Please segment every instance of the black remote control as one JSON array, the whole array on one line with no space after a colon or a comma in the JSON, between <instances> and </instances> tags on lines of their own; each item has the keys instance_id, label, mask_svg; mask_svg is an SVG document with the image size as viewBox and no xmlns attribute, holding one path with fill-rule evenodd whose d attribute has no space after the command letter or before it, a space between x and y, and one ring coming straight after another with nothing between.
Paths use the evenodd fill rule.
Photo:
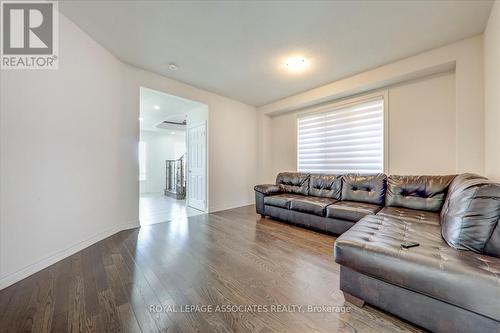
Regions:
<instances>
[{"instance_id":1,"label":"black remote control","mask_svg":"<svg viewBox=\"0 0 500 333\"><path fill-rule=\"evenodd\" d=\"M405 242L407 243L402 243L401 246L403 248L408 249L410 248L419 246L420 244L416 242Z\"/></svg>"}]
</instances>

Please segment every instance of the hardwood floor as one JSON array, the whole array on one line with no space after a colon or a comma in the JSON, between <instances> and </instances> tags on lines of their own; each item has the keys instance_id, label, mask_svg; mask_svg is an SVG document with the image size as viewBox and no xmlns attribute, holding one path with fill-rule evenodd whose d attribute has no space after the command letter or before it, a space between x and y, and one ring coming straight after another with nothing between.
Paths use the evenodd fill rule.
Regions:
<instances>
[{"instance_id":1,"label":"hardwood floor","mask_svg":"<svg viewBox=\"0 0 500 333\"><path fill-rule=\"evenodd\" d=\"M330 306L329 311L344 306L344 300L339 288L339 267L332 259L333 237L267 219L260 219L253 205L211 214L204 214L118 233L0 292L0 332L7 332L160 332L397 332L421 332L417 328L368 306L360 309L345 303L350 312L339 313L323 312L292 312L293 308L281 309L271 308L272 304L301 305L305 311L307 305ZM253 308L246 311L224 311L228 305L262 305L261 309ZM186 305L212 305L212 310L204 308L188 309Z\"/></svg>"}]
</instances>

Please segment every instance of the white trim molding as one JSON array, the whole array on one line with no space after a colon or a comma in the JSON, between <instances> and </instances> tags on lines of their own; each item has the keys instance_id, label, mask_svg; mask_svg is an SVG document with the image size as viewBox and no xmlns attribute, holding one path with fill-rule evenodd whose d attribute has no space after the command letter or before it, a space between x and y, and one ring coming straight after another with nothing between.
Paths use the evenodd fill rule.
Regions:
<instances>
[{"instance_id":1,"label":"white trim molding","mask_svg":"<svg viewBox=\"0 0 500 333\"><path fill-rule=\"evenodd\" d=\"M247 206L254 205L256 201L252 200L250 201L235 204L231 204L222 206L211 207L209 211L209 213L213 213L226 210L242 207Z\"/></svg>"},{"instance_id":2,"label":"white trim molding","mask_svg":"<svg viewBox=\"0 0 500 333\"><path fill-rule=\"evenodd\" d=\"M0 279L0 290L5 288L40 271L84 249L94 244L119 232L130 229L139 228L139 221L134 221L119 225L99 233L85 240L79 242L65 249L56 252L19 270L5 276Z\"/></svg>"}]
</instances>

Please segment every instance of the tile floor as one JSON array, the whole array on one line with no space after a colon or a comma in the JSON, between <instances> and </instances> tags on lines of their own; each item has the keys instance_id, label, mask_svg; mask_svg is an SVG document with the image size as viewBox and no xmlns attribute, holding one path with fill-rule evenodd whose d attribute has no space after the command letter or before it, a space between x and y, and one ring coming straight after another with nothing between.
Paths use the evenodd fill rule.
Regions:
<instances>
[{"instance_id":1,"label":"tile floor","mask_svg":"<svg viewBox=\"0 0 500 333\"><path fill-rule=\"evenodd\" d=\"M160 193L150 193L146 194L141 194L140 201L140 225L147 225L170 221L177 219L183 219L200 214L204 214L204 212L186 206L186 200L178 200L165 196Z\"/></svg>"}]
</instances>

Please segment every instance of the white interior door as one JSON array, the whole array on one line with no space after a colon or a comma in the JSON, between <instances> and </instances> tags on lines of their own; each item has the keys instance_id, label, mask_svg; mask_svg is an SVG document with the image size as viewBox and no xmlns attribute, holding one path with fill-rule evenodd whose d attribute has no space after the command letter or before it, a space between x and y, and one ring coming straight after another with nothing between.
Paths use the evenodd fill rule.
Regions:
<instances>
[{"instance_id":1,"label":"white interior door","mask_svg":"<svg viewBox=\"0 0 500 333\"><path fill-rule=\"evenodd\" d=\"M207 193L206 159L207 137L206 122L190 127L188 125L187 134L187 199L187 203L190 207L204 211L206 211Z\"/></svg>"}]
</instances>

